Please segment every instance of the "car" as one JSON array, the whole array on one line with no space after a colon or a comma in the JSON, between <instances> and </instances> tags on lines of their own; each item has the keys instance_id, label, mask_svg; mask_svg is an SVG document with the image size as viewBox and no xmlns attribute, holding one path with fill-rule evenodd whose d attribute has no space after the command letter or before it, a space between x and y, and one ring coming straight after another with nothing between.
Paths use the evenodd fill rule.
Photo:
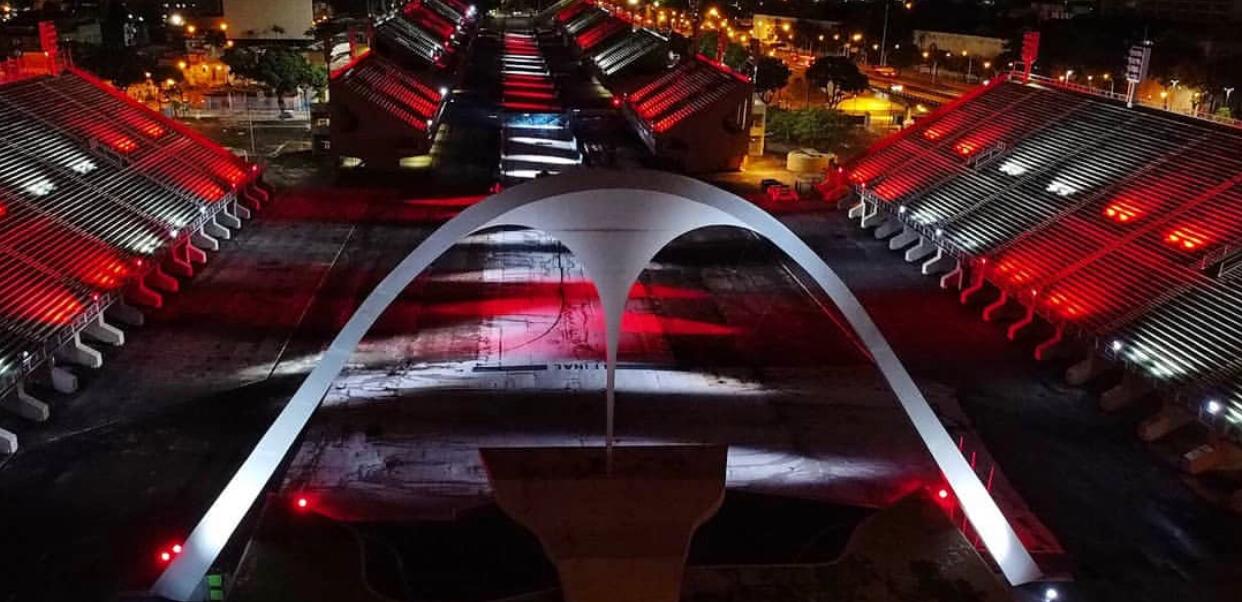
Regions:
<instances>
[{"instance_id":1,"label":"car","mask_svg":"<svg viewBox=\"0 0 1242 602\"><path fill-rule=\"evenodd\" d=\"M881 76L890 77L895 77L897 74L897 70L890 66L876 66L871 70L876 74Z\"/></svg>"},{"instance_id":2,"label":"car","mask_svg":"<svg viewBox=\"0 0 1242 602\"><path fill-rule=\"evenodd\" d=\"M799 201L799 196L790 186L781 185L772 186L767 189L767 195L770 201L780 203L795 203Z\"/></svg>"}]
</instances>

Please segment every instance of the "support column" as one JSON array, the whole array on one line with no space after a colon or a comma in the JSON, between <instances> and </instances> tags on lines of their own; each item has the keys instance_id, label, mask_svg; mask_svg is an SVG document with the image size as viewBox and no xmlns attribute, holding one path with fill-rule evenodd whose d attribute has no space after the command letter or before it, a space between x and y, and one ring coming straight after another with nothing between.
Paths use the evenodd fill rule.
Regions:
<instances>
[{"instance_id":1,"label":"support column","mask_svg":"<svg viewBox=\"0 0 1242 602\"><path fill-rule=\"evenodd\" d=\"M1008 303L1009 299L1009 295L1007 291L1001 290L999 296L996 301L984 308L982 314L982 319L986 322L990 322L996 313Z\"/></svg>"},{"instance_id":2,"label":"support column","mask_svg":"<svg viewBox=\"0 0 1242 602\"><path fill-rule=\"evenodd\" d=\"M720 446L625 447L606 448L497 448L480 450L497 503L504 512L535 533L557 569L565 602L678 602L689 543L694 531L714 513L723 501L727 447Z\"/></svg>"},{"instance_id":3,"label":"support column","mask_svg":"<svg viewBox=\"0 0 1242 602\"><path fill-rule=\"evenodd\" d=\"M179 282L174 278L163 271L162 267L158 266L147 273L146 278L147 283L152 287L166 293L174 293L179 291Z\"/></svg>"},{"instance_id":4,"label":"support column","mask_svg":"<svg viewBox=\"0 0 1242 602\"><path fill-rule=\"evenodd\" d=\"M1143 420L1137 427L1137 433L1140 439L1146 442L1154 442L1166 436L1176 430L1193 422L1196 418L1183 404L1163 400L1160 409L1154 414Z\"/></svg>"},{"instance_id":5,"label":"support column","mask_svg":"<svg viewBox=\"0 0 1242 602\"><path fill-rule=\"evenodd\" d=\"M1063 340L1065 326L1064 323L1057 323L1054 335L1048 339L1036 346L1034 350L1034 356L1037 361L1041 361L1047 358L1051 352Z\"/></svg>"},{"instance_id":6,"label":"support column","mask_svg":"<svg viewBox=\"0 0 1242 602\"><path fill-rule=\"evenodd\" d=\"M894 251L902 249L920 240L920 236L916 230L907 227L889 241L889 249Z\"/></svg>"},{"instance_id":7,"label":"support column","mask_svg":"<svg viewBox=\"0 0 1242 602\"><path fill-rule=\"evenodd\" d=\"M964 276L964 270L960 260L955 260L953 269L942 276L939 281L940 288L947 290L954 282L959 289L963 286Z\"/></svg>"},{"instance_id":8,"label":"support column","mask_svg":"<svg viewBox=\"0 0 1242 602\"><path fill-rule=\"evenodd\" d=\"M1066 378L1067 384L1074 386L1082 386L1089 382L1107 370L1111 367L1107 361L1092 350L1086 358L1068 368L1066 374Z\"/></svg>"},{"instance_id":9,"label":"support column","mask_svg":"<svg viewBox=\"0 0 1242 602\"><path fill-rule=\"evenodd\" d=\"M857 204L851 207L846 216L851 219L861 219L866 213L867 207L866 202L860 200Z\"/></svg>"},{"instance_id":10,"label":"support column","mask_svg":"<svg viewBox=\"0 0 1242 602\"><path fill-rule=\"evenodd\" d=\"M1011 341L1015 340L1019 332L1034 322L1035 314L1035 305L1036 301L1033 299L1030 305L1026 305L1026 311L1024 317L1010 326L1007 331L1007 338Z\"/></svg>"},{"instance_id":11,"label":"support column","mask_svg":"<svg viewBox=\"0 0 1242 602\"><path fill-rule=\"evenodd\" d=\"M169 274L188 278L193 276L193 268L189 262L184 256L184 248L179 245L172 249L166 258L163 266Z\"/></svg>"},{"instance_id":12,"label":"support column","mask_svg":"<svg viewBox=\"0 0 1242 602\"><path fill-rule=\"evenodd\" d=\"M102 367L103 363L102 353L82 343L80 334L75 334L71 340L53 353L55 357L63 361L89 368L96 369Z\"/></svg>"},{"instance_id":13,"label":"support column","mask_svg":"<svg viewBox=\"0 0 1242 602\"><path fill-rule=\"evenodd\" d=\"M162 295L148 287L145 278L136 280L126 294L126 300L135 305L157 309L162 307Z\"/></svg>"},{"instance_id":14,"label":"support column","mask_svg":"<svg viewBox=\"0 0 1242 602\"><path fill-rule=\"evenodd\" d=\"M56 392L63 394L72 394L77 392L79 388L78 377L66 369L53 365L48 368L49 383Z\"/></svg>"},{"instance_id":15,"label":"support column","mask_svg":"<svg viewBox=\"0 0 1242 602\"><path fill-rule=\"evenodd\" d=\"M983 269L979 267L975 267L971 272L971 285L960 292L959 299L960 303L964 304L968 303L973 296L983 289L985 282L985 274Z\"/></svg>"},{"instance_id":16,"label":"support column","mask_svg":"<svg viewBox=\"0 0 1242 602\"><path fill-rule=\"evenodd\" d=\"M935 273L952 269L956 261L952 255L945 253L943 249L938 247L934 256L923 263L921 267L921 271L923 275L931 275Z\"/></svg>"},{"instance_id":17,"label":"support column","mask_svg":"<svg viewBox=\"0 0 1242 602\"><path fill-rule=\"evenodd\" d=\"M123 325L134 327L139 327L145 325L145 316L136 308L123 301L118 300L112 303L106 311L107 315Z\"/></svg>"},{"instance_id":18,"label":"support column","mask_svg":"<svg viewBox=\"0 0 1242 602\"><path fill-rule=\"evenodd\" d=\"M928 239L920 237L917 245L907 250L904 256L907 262L913 262L918 261L933 254L938 248L936 244Z\"/></svg>"},{"instance_id":19,"label":"support column","mask_svg":"<svg viewBox=\"0 0 1242 602\"><path fill-rule=\"evenodd\" d=\"M902 230L904 227L898 218L889 218L875 230L874 235L876 239L886 239Z\"/></svg>"},{"instance_id":20,"label":"support column","mask_svg":"<svg viewBox=\"0 0 1242 602\"><path fill-rule=\"evenodd\" d=\"M11 393L0 399L0 408L26 419L38 422L46 421L50 415L50 410L48 404L34 397L25 391L24 386L19 383Z\"/></svg>"},{"instance_id":21,"label":"support column","mask_svg":"<svg viewBox=\"0 0 1242 602\"><path fill-rule=\"evenodd\" d=\"M192 264L206 265L207 260L207 256L205 252L194 245L191 240L187 239L184 243L184 251L186 260Z\"/></svg>"},{"instance_id":22,"label":"support column","mask_svg":"<svg viewBox=\"0 0 1242 602\"><path fill-rule=\"evenodd\" d=\"M196 246L209 251L219 251L219 244L218 240L207 233L204 225L204 228L191 235L191 240Z\"/></svg>"},{"instance_id":23,"label":"support column","mask_svg":"<svg viewBox=\"0 0 1242 602\"><path fill-rule=\"evenodd\" d=\"M213 219L205 223L203 227L203 232L212 237L217 239L228 240L231 238L231 234L228 229L222 226L218 223L217 219L213 217Z\"/></svg>"},{"instance_id":24,"label":"support column","mask_svg":"<svg viewBox=\"0 0 1242 602\"><path fill-rule=\"evenodd\" d=\"M94 321L83 329L82 333L94 340L114 346L122 346L125 342L124 332L117 328L106 323L103 314L96 317Z\"/></svg>"},{"instance_id":25,"label":"support column","mask_svg":"<svg viewBox=\"0 0 1242 602\"><path fill-rule=\"evenodd\" d=\"M868 228L877 226L883 222L886 218L885 214L881 211L877 205L871 212L864 215L860 221L860 226L863 228Z\"/></svg>"},{"instance_id":26,"label":"support column","mask_svg":"<svg viewBox=\"0 0 1242 602\"><path fill-rule=\"evenodd\" d=\"M232 209L234 214L238 217L242 219L248 220L252 218L252 214L250 210L243 205L239 200L232 202Z\"/></svg>"},{"instance_id":27,"label":"support column","mask_svg":"<svg viewBox=\"0 0 1242 602\"><path fill-rule=\"evenodd\" d=\"M215 220L225 227L232 229L240 229L242 225L241 220L229 212L229 205L226 205L221 211L216 214Z\"/></svg>"},{"instance_id":28,"label":"support column","mask_svg":"<svg viewBox=\"0 0 1242 602\"><path fill-rule=\"evenodd\" d=\"M0 429L0 455L10 455L15 453L18 449L18 440L16 435L11 432L4 429Z\"/></svg>"},{"instance_id":29,"label":"support column","mask_svg":"<svg viewBox=\"0 0 1242 602\"><path fill-rule=\"evenodd\" d=\"M1102 394L1099 401L1100 408L1107 412L1117 411L1129 406L1152 391L1151 385L1145 379L1128 370L1123 373L1122 379L1119 383Z\"/></svg>"}]
</instances>

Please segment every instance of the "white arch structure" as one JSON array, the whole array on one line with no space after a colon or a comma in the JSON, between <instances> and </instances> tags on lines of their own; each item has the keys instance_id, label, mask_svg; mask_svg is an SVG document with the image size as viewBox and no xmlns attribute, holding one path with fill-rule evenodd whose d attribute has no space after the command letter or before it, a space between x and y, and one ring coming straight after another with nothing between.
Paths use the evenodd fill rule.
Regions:
<instances>
[{"instance_id":1,"label":"white arch structure","mask_svg":"<svg viewBox=\"0 0 1242 602\"><path fill-rule=\"evenodd\" d=\"M183 544L183 551L165 571L152 588L154 594L180 601L189 601L220 552L277 469L358 344L382 313L420 273L457 242L478 231L502 225L537 229L557 238L578 258L597 289L606 318L607 412L606 439L611 444L616 360L623 311L630 288L658 251L680 235L709 226L731 226L749 230L771 241L797 263L834 302L875 361L985 545L1010 583L1016 585L1039 579L1039 569L866 311L841 279L811 248L771 215L739 197L691 178L654 171L600 171L584 169L514 187L473 205L437 229L380 282L344 326L315 367Z\"/></svg>"}]
</instances>

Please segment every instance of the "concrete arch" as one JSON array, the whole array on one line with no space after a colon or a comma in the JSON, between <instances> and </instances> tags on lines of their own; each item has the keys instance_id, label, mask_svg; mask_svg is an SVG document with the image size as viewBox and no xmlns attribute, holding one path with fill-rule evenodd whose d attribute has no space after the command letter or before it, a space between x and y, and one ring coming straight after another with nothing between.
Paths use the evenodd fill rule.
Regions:
<instances>
[{"instance_id":1,"label":"concrete arch","mask_svg":"<svg viewBox=\"0 0 1242 602\"><path fill-rule=\"evenodd\" d=\"M154 585L152 593L176 600L190 600L207 571L288 452L364 335L408 284L458 241L480 230L501 226L518 226L541 230L560 240L580 260L598 292L605 315L607 343L607 437L611 443L616 360L621 318L630 287L659 250L682 234L710 226L731 226L750 230L772 242L798 264L834 302L874 359L982 540L1012 585L1039 579L1039 569L863 307L841 279L802 240L769 214L739 197L696 180L663 172L581 170L512 188L473 205L437 229L379 283L345 325L318 363L186 540L183 550Z\"/></svg>"}]
</instances>

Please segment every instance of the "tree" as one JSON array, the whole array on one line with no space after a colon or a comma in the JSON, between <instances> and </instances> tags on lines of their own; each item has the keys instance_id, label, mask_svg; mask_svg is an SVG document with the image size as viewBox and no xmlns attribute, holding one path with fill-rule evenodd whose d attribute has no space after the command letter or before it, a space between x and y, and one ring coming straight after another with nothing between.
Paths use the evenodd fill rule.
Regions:
<instances>
[{"instance_id":1,"label":"tree","mask_svg":"<svg viewBox=\"0 0 1242 602\"><path fill-rule=\"evenodd\" d=\"M828 105L834 108L845 98L846 94L860 92L866 89L868 85L868 79L861 72L854 63L844 57L834 56L825 56L817 59L806 71L806 78L810 84L825 90L831 87Z\"/></svg>"},{"instance_id":2,"label":"tree","mask_svg":"<svg viewBox=\"0 0 1242 602\"><path fill-rule=\"evenodd\" d=\"M785 87L788 83L791 73L788 67L779 59L772 57L760 57L757 63L755 77L755 90L763 96L765 102L770 102L773 93Z\"/></svg>"},{"instance_id":3,"label":"tree","mask_svg":"<svg viewBox=\"0 0 1242 602\"><path fill-rule=\"evenodd\" d=\"M304 87L319 89L326 85L326 71L321 67L312 66L300 52L281 46L238 48L227 50L221 59L234 74L255 81L276 95L278 106L284 111L284 96L295 92Z\"/></svg>"}]
</instances>

